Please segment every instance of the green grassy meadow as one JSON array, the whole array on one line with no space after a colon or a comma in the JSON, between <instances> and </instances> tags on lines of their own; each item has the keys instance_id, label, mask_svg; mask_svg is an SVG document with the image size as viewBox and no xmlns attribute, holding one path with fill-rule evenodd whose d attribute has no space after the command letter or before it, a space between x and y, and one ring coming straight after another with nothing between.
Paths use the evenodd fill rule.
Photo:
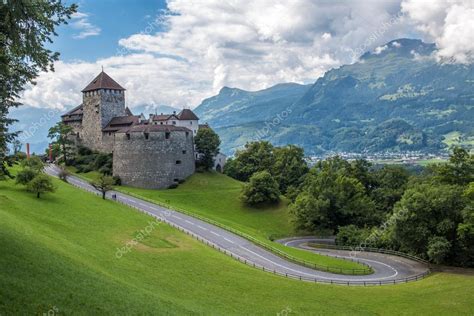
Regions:
<instances>
[{"instance_id":1,"label":"green grassy meadow","mask_svg":"<svg viewBox=\"0 0 474 316\"><path fill-rule=\"evenodd\" d=\"M184 315L192 314L221 315L247 314L256 315L295 314L306 315L329 314L374 315L389 314L472 315L474 311L474 277L442 273L435 274L422 281L400 285L364 288L315 284L286 279L244 265L219 252L164 224L155 224L150 234L120 258L116 258L116 251L149 225L152 218L122 205L107 201L54 179L58 191L39 199L11 181L0 182L0 314L42 314L54 311L55 315L78 314L100 314L121 315L125 314Z\"/></svg>"},{"instance_id":2,"label":"green grassy meadow","mask_svg":"<svg viewBox=\"0 0 474 316\"><path fill-rule=\"evenodd\" d=\"M160 190L151 190L128 187L115 187L119 191L126 192L145 199L167 205L177 210L181 209L217 222L221 224L249 235L268 245L278 249L296 258L320 265L346 269L362 269L366 267L351 261L346 261L312 253L307 251L288 247L272 241L278 238L304 235L304 232L295 232L292 223L292 216L289 211L286 199L281 201L279 205L259 208L245 206L239 199L242 183L222 174L216 173L195 173L176 189Z\"/></svg>"}]
</instances>

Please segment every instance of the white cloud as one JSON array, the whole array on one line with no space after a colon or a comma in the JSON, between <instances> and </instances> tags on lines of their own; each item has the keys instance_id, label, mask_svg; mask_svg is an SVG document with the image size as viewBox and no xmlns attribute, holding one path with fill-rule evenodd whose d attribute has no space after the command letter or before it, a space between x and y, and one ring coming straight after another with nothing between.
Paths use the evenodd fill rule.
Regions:
<instances>
[{"instance_id":1,"label":"white cloud","mask_svg":"<svg viewBox=\"0 0 474 316\"><path fill-rule=\"evenodd\" d=\"M427 35L429 39L434 41L439 49L437 56L440 60L450 59L456 62L465 63L470 63L474 62L474 1L470 0L457 0L433 1L428 4L426 2L413 0L404 0L401 5L402 11L407 14L418 29Z\"/></svg>"},{"instance_id":2,"label":"white cloud","mask_svg":"<svg viewBox=\"0 0 474 316\"><path fill-rule=\"evenodd\" d=\"M100 28L96 26L89 22L88 17L89 19L89 15L85 13L79 12L75 12L71 17L72 21L71 22L71 26L79 31L79 33L73 35L73 38L79 39L83 39L92 36L96 36L100 34L101 30Z\"/></svg>"},{"instance_id":3,"label":"white cloud","mask_svg":"<svg viewBox=\"0 0 474 316\"><path fill-rule=\"evenodd\" d=\"M375 48L374 53L375 54L377 55L380 54L388 48L388 46L386 45L382 46L379 46Z\"/></svg>"},{"instance_id":4,"label":"white cloud","mask_svg":"<svg viewBox=\"0 0 474 316\"><path fill-rule=\"evenodd\" d=\"M395 48L399 48L403 45L402 44L396 41L395 40L392 44L392 46L397 47Z\"/></svg>"},{"instance_id":5,"label":"white cloud","mask_svg":"<svg viewBox=\"0 0 474 316\"><path fill-rule=\"evenodd\" d=\"M168 5L170 13L158 16L155 21L163 24L158 28L156 24L119 41L125 56L114 56L91 63L81 62L57 63L55 73L41 74L37 84L26 91L22 101L26 104L44 107L69 107L80 103L81 98L80 91L100 70L100 66L127 89L127 102L130 107L151 103L195 107L204 98L214 95L224 86L228 86L251 90L262 89L281 82L293 82L308 83L313 82L331 68L355 61L362 53L376 49L382 50L385 43L397 38L424 35L425 39L434 39L440 48L440 55L462 56L474 41L467 43L464 38L470 38L474 32L468 33L465 21L469 11L463 15L461 1L451 1L452 7L435 2L422 6L423 1L399 0L333 1L293 0L262 0L249 2L242 0L169 0ZM83 21L87 26L87 14L81 13L74 18L76 22Z\"/></svg>"}]
</instances>

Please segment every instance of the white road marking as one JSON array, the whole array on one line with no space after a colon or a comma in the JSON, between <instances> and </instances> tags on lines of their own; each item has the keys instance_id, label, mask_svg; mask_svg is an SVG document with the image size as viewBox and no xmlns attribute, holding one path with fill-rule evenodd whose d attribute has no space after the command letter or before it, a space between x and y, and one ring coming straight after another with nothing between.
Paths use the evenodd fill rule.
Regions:
<instances>
[{"instance_id":1,"label":"white road marking","mask_svg":"<svg viewBox=\"0 0 474 316\"><path fill-rule=\"evenodd\" d=\"M185 220L185 222L187 222L189 224L194 225L194 223L188 220Z\"/></svg>"},{"instance_id":2,"label":"white road marking","mask_svg":"<svg viewBox=\"0 0 474 316\"><path fill-rule=\"evenodd\" d=\"M173 217L178 219L182 219L181 218L175 215L170 215Z\"/></svg>"},{"instance_id":3,"label":"white road marking","mask_svg":"<svg viewBox=\"0 0 474 316\"><path fill-rule=\"evenodd\" d=\"M392 267L386 264L379 262L371 260L366 259L366 260L376 262L385 265L389 267L396 272L395 273L395 274L383 278L361 279L352 280L350 279L341 279L328 277L324 277L320 275L314 274L310 274L290 268L277 263L256 253L253 251L243 246L240 246L240 247L261 258L275 265L294 272L298 274L304 274L310 276L314 278L319 278L331 280L343 281L347 282L348 281L376 281L393 277L397 275L398 275L398 271L396 270Z\"/></svg>"},{"instance_id":4,"label":"white road marking","mask_svg":"<svg viewBox=\"0 0 474 316\"><path fill-rule=\"evenodd\" d=\"M202 226L198 225L197 225L200 229L205 230L207 231L208 229Z\"/></svg>"},{"instance_id":5,"label":"white road marking","mask_svg":"<svg viewBox=\"0 0 474 316\"><path fill-rule=\"evenodd\" d=\"M221 236L217 233L213 231L210 231L211 233L215 235L220 237Z\"/></svg>"},{"instance_id":6,"label":"white road marking","mask_svg":"<svg viewBox=\"0 0 474 316\"><path fill-rule=\"evenodd\" d=\"M231 240L225 237L223 237L224 239L225 240L230 243L234 244L235 243Z\"/></svg>"}]
</instances>

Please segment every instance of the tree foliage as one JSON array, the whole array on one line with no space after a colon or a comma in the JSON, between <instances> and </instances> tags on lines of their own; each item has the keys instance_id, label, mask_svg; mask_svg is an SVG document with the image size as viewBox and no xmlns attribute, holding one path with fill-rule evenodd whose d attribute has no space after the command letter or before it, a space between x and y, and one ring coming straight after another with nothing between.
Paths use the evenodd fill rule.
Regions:
<instances>
[{"instance_id":1,"label":"tree foliage","mask_svg":"<svg viewBox=\"0 0 474 316\"><path fill-rule=\"evenodd\" d=\"M334 157L323 161L319 162L310 171L306 178L303 189L296 199L291 208L296 217L296 223L299 229L312 230L329 229L337 232L338 227L353 224L357 226L376 223L375 204L367 195L364 185L356 178L352 174L352 169L350 163L338 157Z\"/></svg>"},{"instance_id":2,"label":"tree foliage","mask_svg":"<svg viewBox=\"0 0 474 316\"><path fill-rule=\"evenodd\" d=\"M261 171L253 174L250 179L248 183L244 185L241 194L241 198L244 203L251 205L257 205L267 203L275 203L279 201L280 192L278 186L277 182L273 179L272 175L267 171Z\"/></svg>"},{"instance_id":3,"label":"tree foliage","mask_svg":"<svg viewBox=\"0 0 474 316\"><path fill-rule=\"evenodd\" d=\"M53 52L45 47L45 43L52 43L52 37L56 35L55 28L59 25L65 23L76 10L77 5L66 6L59 0L46 1L34 0L9 0L0 2L0 97L0 179L10 176L4 162L7 154L7 145L15 139L18 133L10 133L7 128L16 121L8 117L9 109L20 105L17 100L26 83L32 83L41 71L53 70L53 63L58 59L59 53Z\"/></svg>"},{"instance_id":4,"label":"tree foliage","mask_svg":"<svg viewBox=\"0 0 474 316\"><path fill-rule=\"evenodd\" d=\"M210 128L203 128L199 129L195 138L196 151L197 151L199 155L198 162L198 166L205 170L209 170L213 168L214 164L214 158L219 152L220 140L218 135Z\"/></svg>"},{"instance_id":5,"label":"tree foliage","mask_svg":"<svg viewBox=\"0 0 474 316\"><path fill-rule=\"evenodd\" d=\"M39 198L41 194L49 192L54 192L55 188L52 181L50 177L46 175L41 173L42 174L39 174L30 181L27 185L27 190L36 194L36 197Z\"/></svg>"},{"instance_id":6,"label":"tree foliage","mask_svg":"<svg viewBox=\"0 0 474 316\"><path fill-rule=\"evenodd\" d=\"M54 144L58 145L60 152L63 156L64 163L68 166L69 158L68 160L70 149L70 145L74 143L70 138L71 133L73 132L73 128L71 126L67 125L62 122L58 122L57 124L49 129L48 137L53 140Z\"/></svg>"},{"instance_id":7,"label":"tree foliage","mask_svg":"<svg viewBox=\"0 0 474 316\"><path fill-rule=\"evenodd\" d=\"M253 174L257 172L264 171L271 172L275 163L275 159L273 151L274 149L273 145L266 141L261 141L259 142L251 142L246 144L244 150L238 150L235 155L235 159L229 161L224 168L224 172L231 177L244 182L248 181Z\"/></svg>"},{"instance_id":8,"label":"tree foliage","mask_svg":"<svg viewBox=\"0 0 474 316\"><path fill-rule=\"evenodd\" d=\"M286 194L289 187L298 188L302 183L309 169L304 159L304 152L302 148L292 145L274 148L274 164L272 168L272 174L274 175L275 179L279 185L279 188L282 193Z\"/></svg>"},{"instance_id":9,"label":"tree foliage","mask_svg":"<svg viewBox=\"0 0 474 316\"><path fill-rule=\"evenodd\" d=\"M102 174L99 178L95 180L90 183L94 188L102 193L102 198L105 199L106 193L111 190L112 190L115 183L115 181L113 177L106 175Z\"/></svg>"},{"instance_id":10,"label":"tree foliage","mask_svg":"<svg viewBox=\"0 0 474 316\"><path fill-rule=\"evenodd\" d=\"M34 179L39 173L39 171L31 168L30 167L26 167L19 171L16 176L16 184L26 185Z\"/></svg>"},{"instance_id":11,"label":"tree foliage","mask_svg":"<svg viewBox=\"0 0 474 316\"><path fill-rule=\"evenodd\" d=\"M281 147L275 147L267 141L260 141L258 142L251 142L246 144L244 149L236 152L235 158L228 160L224 169L224 173L236 179L244 182L249 181L250 177L257 172L266 171L270 173L275 179L279 185L279 189L282 193L286 194L289 188L292 196L298 190L304 179L304 177L308 171L308 167L304 159L304 152L302 148L292 145Z\"/></svg>"}]
</instances>

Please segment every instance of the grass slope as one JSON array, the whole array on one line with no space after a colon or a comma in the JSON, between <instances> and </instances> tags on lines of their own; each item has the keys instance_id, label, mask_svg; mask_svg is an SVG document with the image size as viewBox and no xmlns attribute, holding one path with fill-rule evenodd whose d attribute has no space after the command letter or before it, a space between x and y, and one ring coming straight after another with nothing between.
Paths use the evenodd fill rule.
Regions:
<instances>
[{"instance_id":1,"label":"grass slope","mask_svg":"<svg viewBox=\"0 0 474 316\"><path fill-rule=\"evenodd\" d=\"M400 285L367 288L324 285L308 283L283 278L248 267L218 252L163 224L159 224L148 237L120 259L115 258L116 249L135 236L136 232L146 228L152 218L126 207L100 198L55 180L58 191L39 200L10 181L0 183L0 314L42 314L53 310L60 314L169 314L174 315L197 314L215 315L292 313L297 314L340 314L363 315L394 314L421 315L474 314L474 278L450 274L436 274L422 281Z\"/></svg>"},{"instance_id":2,"label":"grass slope","mask_svg":"<svg viewBox=\"0 0 474 316\"><path fill-rule=\"evenodd\" d=\"M306 251L285 246L272 241L273 239L298 235L293 229L292 217L288 209L286 201L282 201L279 205L262 208L256 208L245 206L239 199L242 183L222 174L216 173L196 173L176 189L162 190L151 190L128 187L116 187L120 191L125 192L170 206L177 209L183 209L194 214L200 215L252 236L267 244L299 259L320 265L348 269L363 269L367 267L356 263L316 254Z\"/></svg>"}]
</instances>

